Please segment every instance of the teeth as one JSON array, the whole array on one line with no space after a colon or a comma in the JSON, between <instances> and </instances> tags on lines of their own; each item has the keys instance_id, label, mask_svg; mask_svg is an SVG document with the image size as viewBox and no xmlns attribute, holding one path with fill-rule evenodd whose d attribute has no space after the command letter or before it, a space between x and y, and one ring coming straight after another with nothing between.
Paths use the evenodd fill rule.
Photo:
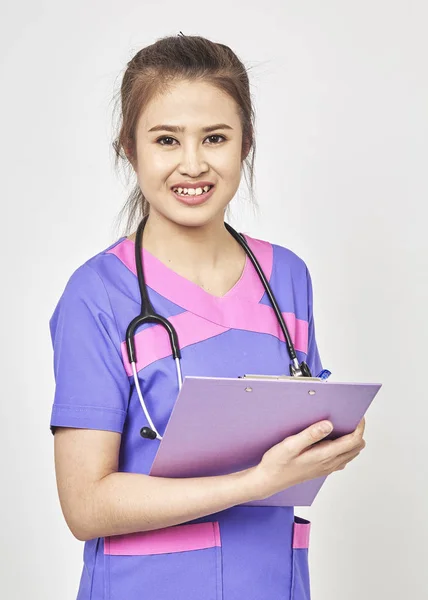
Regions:
<instances>
[{"instance_id":1,"label":"teeth","mask_svg":"<svg viewBox=\"0 0 428 600\"><path fill-rule=\"evenodd\" d=\"M200 187L196 188L173 188L173 192L174 191L180 194L187 195L200 195L200 194L208 192L209 190L212 186L207 185L202 188Z\"/></svg>"}]
</instances>

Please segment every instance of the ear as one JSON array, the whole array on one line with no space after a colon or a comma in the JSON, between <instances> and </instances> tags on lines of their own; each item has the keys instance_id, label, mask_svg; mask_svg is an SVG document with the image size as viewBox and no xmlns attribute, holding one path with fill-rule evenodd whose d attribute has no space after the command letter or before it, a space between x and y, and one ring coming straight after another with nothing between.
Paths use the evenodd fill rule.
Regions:
<instances>
[{"instance_id":1,"label":"ear","mask_svg":"<svg viewBox=\"0 0 428 600\"><path fill-rule=\"evenodd\" d=\"M134 170L135 172L136 168L134 157L131 146L130 144L124 144L123 147L124 152L127 158Z\"/></svg>"},{"instance_id":2,"label":"ear","mask_svg":"<svg viewBox=\"0 0 428 600\"><path fill-rule=\"evenodd\" d=\"M247 137L244 141L243 145L242 156L242 160L243 162L246 158L251 148L251 140L248 138Z\"/></svg>"}]
</instances>

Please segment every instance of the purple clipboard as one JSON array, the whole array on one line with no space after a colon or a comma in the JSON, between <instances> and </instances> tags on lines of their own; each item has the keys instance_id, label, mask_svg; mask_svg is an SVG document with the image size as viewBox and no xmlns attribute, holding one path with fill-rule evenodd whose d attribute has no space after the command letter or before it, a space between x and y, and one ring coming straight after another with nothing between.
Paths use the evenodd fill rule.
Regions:
<instances>
[{"instance_id":1,"label":"purple clipboard","mask_svg":"<svg viewBox=\"0 0 428 600\"><path fill-rule=\"evenodd\" d=\"M363 417L382 384L368 383L340 383L300 378L286 379L186 377L176 401L163 437L151 468L150 475L177 478L223 475L255 466L259 463L265 451L285 438L299 432L314 423L326 419L330 420L334 426L333 432L324 439L334 439L354 430ZM327 476L323 476L288 488L264 500L247 502L246 505L293 506L311 506Z\"/></svg>"}]
</instances>

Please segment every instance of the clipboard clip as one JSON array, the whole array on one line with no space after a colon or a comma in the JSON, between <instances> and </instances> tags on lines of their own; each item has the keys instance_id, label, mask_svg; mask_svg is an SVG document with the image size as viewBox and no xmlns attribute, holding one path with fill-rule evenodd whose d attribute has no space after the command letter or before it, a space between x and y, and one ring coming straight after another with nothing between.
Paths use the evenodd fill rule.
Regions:
<instances>
[{"instance_id":1,"label":"clipboard clip","mask_svg":"<svg viewBox=\"0 0 428 600\"><path fill-rule=\"evenodd\" d=\"M252 374L246 374L239 378L246 379L251 379L274 380L284 380L301 381L305 382L312 381L321 381L321 379L317 377L299 377L284 375L274 375Z\"/></svg>"},{"instance_id":2,"label":"clipboard clip","mask_svg":"<svg viewBox=\"0 0 428 600\"><path fill-rule=\"evenodd\" d=\"M288 380L308 382L309 381L326 381L331 374L330 370L324 369L315 377L297 377L289 375L274 375L252 374L246 374L238 378L244 379L259 379L282 380Z\"/></svg>"}]
</instances>

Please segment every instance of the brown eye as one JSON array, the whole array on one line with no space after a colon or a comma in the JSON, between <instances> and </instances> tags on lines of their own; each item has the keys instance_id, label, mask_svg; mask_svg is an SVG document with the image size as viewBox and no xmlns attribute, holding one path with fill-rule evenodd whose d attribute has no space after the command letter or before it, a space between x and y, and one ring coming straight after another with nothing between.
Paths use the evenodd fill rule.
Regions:
<instances>
[{"instance_id":1,"label":"brown eye","mask_svg":"<svg viewBox=\"0 0 428 600\"><path fill-rule=\"evenodd\" d=\"M218 135L212 135L207 138L207 139L216 138L222 138L222 140L221 141L225 140L225 137L221 135L217 134ZM221 142L216 142L216 143L213 144L215 145Z\"/></svg>"},{"instance_id":2,"label":"brown eye","mask_svg":"<svg viewBox=\"0 0 428 600\"><path fill-rule=\"evenodd\" d=\"M175 139L169 136L165 136L160 138L157 141L158 143L164 140L173 140ZM171 144L159 144L162 145L173 145Z\"/></svg>"}]
</instances>

